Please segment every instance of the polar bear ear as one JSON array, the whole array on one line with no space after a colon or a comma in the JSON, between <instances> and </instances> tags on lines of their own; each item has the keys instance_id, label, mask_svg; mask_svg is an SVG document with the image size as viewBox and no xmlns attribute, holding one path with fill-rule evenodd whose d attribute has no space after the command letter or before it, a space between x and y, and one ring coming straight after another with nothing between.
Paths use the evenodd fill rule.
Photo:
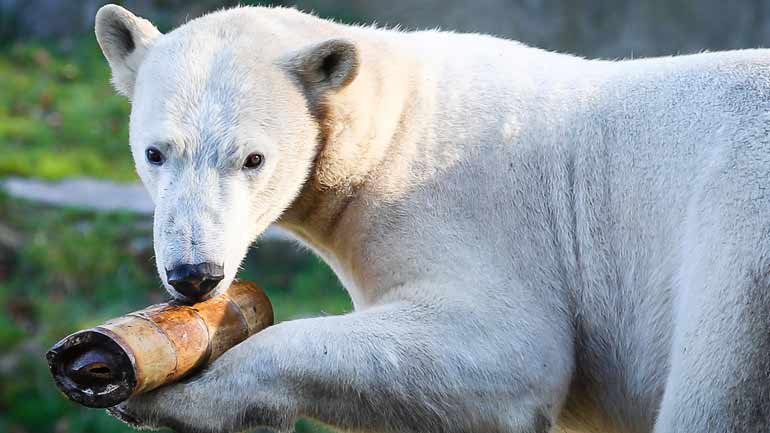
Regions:
<instances>
[{"instance_id":1,"label":"polar bear ear","mask_svg":"<svg viewBox=\"0 0 770 433\"><path fill-rule=\"evenodd\" d=\"M358 49L353 42L343 39L331 39L302 50L291 59L290 66L302 84L315 98L325 93L338 91L350 84L358 76L360 62Z\"/></svg>"},{"instance_id":2,"label":"polar bear ear","mask_svg":"<svg viewBox=\"0 0 770 433\"><path fill-rule=\"evenodd\" d=\"M117 91L125 96L130 98L132 94L137 71L152 44L161 34L153 24L146 20L136 16L127 10L119 6L110 4L100 8L96 15L95 22L95 31L98 42L112 70L112 81Z\"/></svg>"}]
</instances>

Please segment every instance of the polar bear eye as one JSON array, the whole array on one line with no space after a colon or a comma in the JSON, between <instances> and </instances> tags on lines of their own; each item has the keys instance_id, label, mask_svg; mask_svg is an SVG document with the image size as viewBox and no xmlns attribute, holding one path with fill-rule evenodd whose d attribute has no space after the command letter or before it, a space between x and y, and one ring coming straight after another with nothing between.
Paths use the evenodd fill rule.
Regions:
<instances>
[{"instance_id":1,"label":"polar bear eye","mask_svg":"<svg viewBox=\"0 0 770 433\"><path fill-rule=\"evenodd\" d=\"M162 165L165 160L164 156L157 148L153 147L148 147L145 152L147 161L151 164L159 166Z\"/></svg>"},{"instance_id":2,"label":"polar bear eye","mask_svg":"<svg viewBox=\"0 0 770 433\"><path fill-rule=\"evenodd\" d=\"M246 169L254 169L258 168L263 164L264 160L264 156L259 153L253 153L248 156L244 162L243 167Z\"/></svg>"}]
</instances>

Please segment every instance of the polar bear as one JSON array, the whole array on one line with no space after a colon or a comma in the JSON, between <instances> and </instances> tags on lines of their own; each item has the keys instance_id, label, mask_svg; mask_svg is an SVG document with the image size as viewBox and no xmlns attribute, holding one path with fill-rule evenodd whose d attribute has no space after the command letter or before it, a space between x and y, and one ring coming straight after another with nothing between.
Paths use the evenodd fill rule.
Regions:
<instances>
[{"instance_id":1,"label":"polar bear","mask_svg":"<svg viewBox=\"0 0 770 433\"><path fill-rule=\"evenodd\" d=\"M562 428L598 432L768 432L770 423L770 51L751 50L625 61L586 60L487 36L428 31L410 32L337 24L292 9L241 7L205 15L167 34L122 8L109 4L96 15L96 35L112 70L114 86L131 100L130 143L139 175L156 203L154 233L158 272L167 290L188 301L214 295L231 282L249 245L273 221L286 228L330 264L352 297L354 313L282 322L236 346L197 377L133 398L110 411L132 425L198 432L233 432L261 425L284 432L302 415L346 431L397 432L551 432Z\"/></svg>"}]
</instances>

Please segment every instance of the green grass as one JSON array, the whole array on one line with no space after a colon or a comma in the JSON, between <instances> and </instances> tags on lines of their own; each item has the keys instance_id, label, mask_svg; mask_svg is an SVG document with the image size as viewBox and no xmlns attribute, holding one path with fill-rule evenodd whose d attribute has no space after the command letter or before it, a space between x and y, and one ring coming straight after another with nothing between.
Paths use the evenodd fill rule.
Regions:
<instances>
[{"instance_id":1,"label":"green grass","mask_svg":"<svg viewBox=\"0 0 770 433\"><path fill-rule=\"evenodd\" d=\"M0 176L12 175L40 177L50 179L72 176L86 175L122 180L136 180L128 146L127 124L129 105L126 99L115 94L109 83L109 70L95 42L90 37L78 43L75 48L64 53L42 45L17 43L3 49L0 55L0 152Z\"/></svg>"}]
</instances>

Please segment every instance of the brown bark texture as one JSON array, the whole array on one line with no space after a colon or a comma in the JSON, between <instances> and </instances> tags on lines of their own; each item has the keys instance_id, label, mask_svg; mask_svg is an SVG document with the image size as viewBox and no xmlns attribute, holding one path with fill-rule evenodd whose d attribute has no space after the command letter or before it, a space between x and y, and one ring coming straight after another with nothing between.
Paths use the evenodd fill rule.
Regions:
<instances>
[{"instance_id":1,"label":"brown bark texture","mask_svg":"<svg viewBox=\"0 0 770 433\"><path fill-rule=\"evenodd\" d=\"M262 290L252 282L236 281L221 295L190 306L172 302L155 305L108 321L103 324L71 334L54 345L47 354L48 364L57 386L71 400L88 407L111 407L130 397L178 380L209 364L230 348L273 323L273 311L269 300Z\"/></svg>"}]
</instances>

